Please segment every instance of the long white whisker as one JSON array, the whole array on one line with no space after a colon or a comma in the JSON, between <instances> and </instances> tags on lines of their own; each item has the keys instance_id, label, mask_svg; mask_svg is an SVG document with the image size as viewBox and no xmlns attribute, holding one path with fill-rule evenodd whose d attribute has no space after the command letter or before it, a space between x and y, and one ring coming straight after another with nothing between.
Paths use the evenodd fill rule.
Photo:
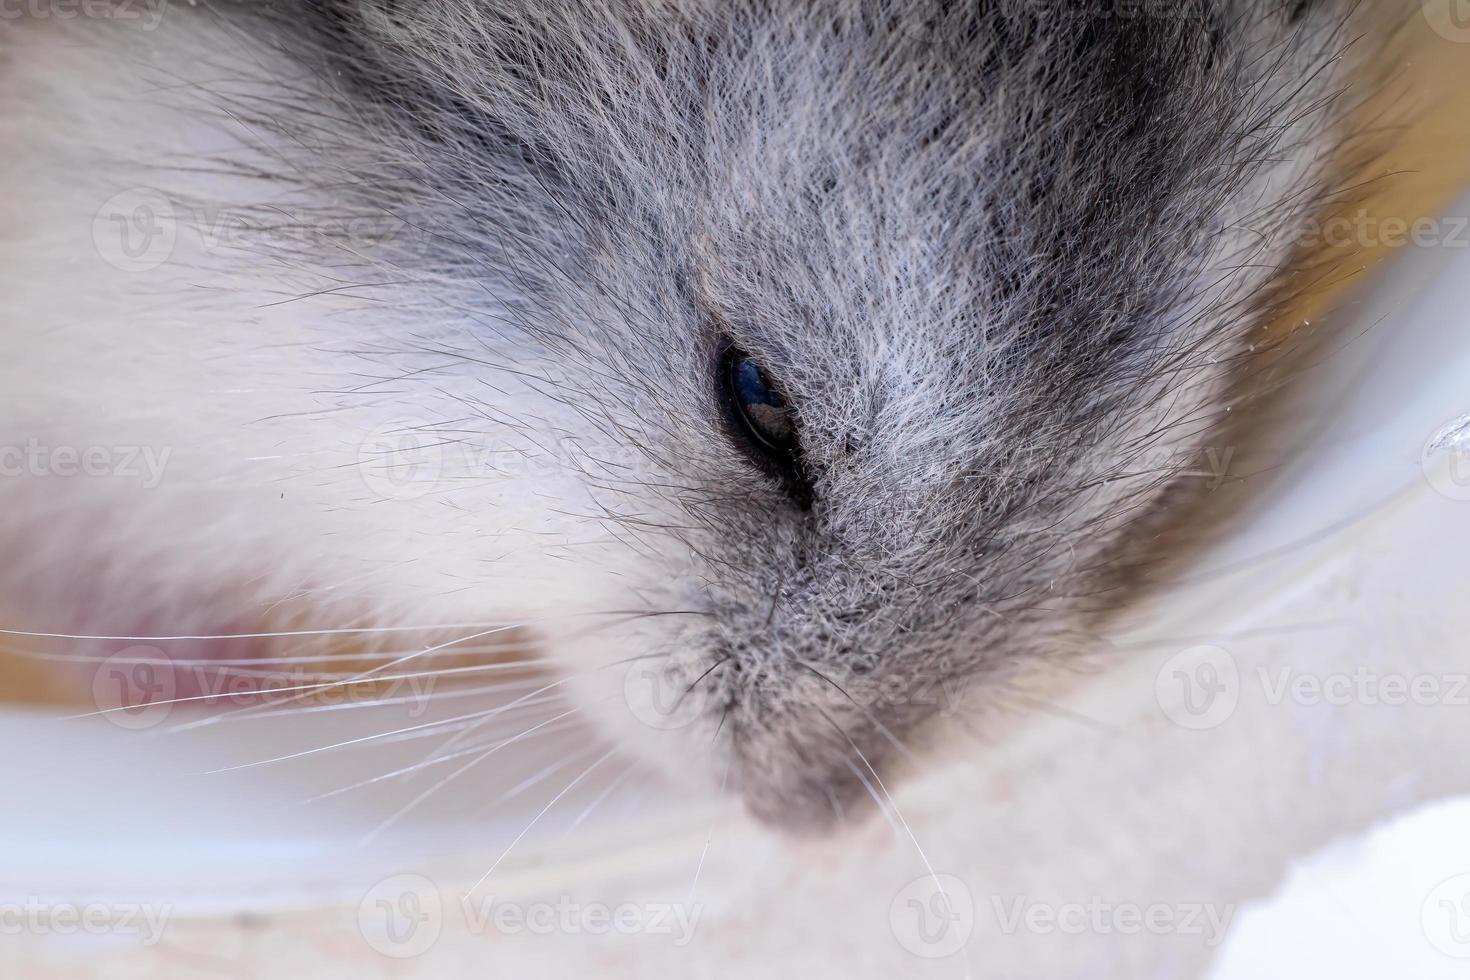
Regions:
<instances>
[{"instance_id":1,"label":"long white whisker","mask_svg":"<svg viewBox=\"0 0 1470 980\"><path fill-rule=\"evenodd\" d=\"M315 689L322 690L373 680L380 682L426 676L442 676L450 674L482 671L498 668L498 663L459 668L447 668L423 673L380 677L375 677L380 672L417 657L428 655L451 646L511 629L522 628L518 626L507 626L435 645L418 652L403 656L360 673L354 676L320 686ZM137 706L119 706L87 714L104 714L115 711L130 710ZM186 698L169 701L153 702L149 704L167 704L190 700L198 700L202 698ZM208 724L218 719L201 719L197 724ZM259 710L259 706L248 706L245 710ZM584 671L574 676L580 676L591 671ZM286 693L293 689L284 689L279 693ZM307 690L312 689L304 687L295 690ZM86 717L86 714L73 717ZM641 657L633 657L630 661Z\"/></svg>"},{"instance_id":2,"label":"long white whisker","mask_svg":"<svg viewBox=\"0 0 1470 980\"><path fill-rule=\"evenodd\" d=\"M293 808L307 805L327 799L386 780L412 774L431 767L485 751L486 745L481 743L433 760L422 761L318 794L291 804ZM548 733L560 731L573 726L558 726L547 730Z\"/></svg>"},{"instance_id":3,"label":"long white whisker","mask_svg":"<svg viewBox=\"0 0 1470 980\"><path fill-rule=\"evenodd\" d=\"M797 659L796 663L835 689L857 708L888 740L895 747L908 759L914 762L918 761L911 749L901 740L866 706L857 701L849 692L836 682L807 662Z\"/></svg>"},{"instance_id":4,"label":"long white whisker","mask_svg":"<svg viewBox=\"0 0 1470 980\"><path fill-rule=\"evenodd\" d=\"M816 709L841 733L871 775L891 807L894 815L900 823L931 877L939 893L949 899L938 876L928 857L891 794L870 762L848 733L820 708Z\"/></svg>"},{"instance_id":5,"label":"long white whisker","mask_svg":"<svg viewBox=\"0 0 1470 980\"><path fill-rule=\"evenodd\" d=\"M499 664L492 663L456 668L447 668L396 675L368 676L371 672L340 680L278 688L269 693L279 694L328 690L363 683L381 684L430 677L441 677L490 672L503 666ZM261 697L263 692L255 691L211 693L150 702L145 706L149 707L205 701L216 701L233 697ZM137 705L123 705L72 715L62 716L61 720L73 720L137 709ZM260 709L259 705L250 705L249 709ZM200 719L201 724L213 719Z\"/></svg>"},{"instance_id":6,"label":"long white whisker","mask_svg":"<svg viewBox=\"0 0 1470 980\"><path fill-rule=\"evenodd\" d=\"M581 811L577 817L568 827L563 836L569 836L589 817L591 813L615 791L636 768L636 763L631 763L605 787L591 803Z\"/></svg>"},{"instance_id":7,"label":"long white whisker","mask_svg":"<svg viewBox=\"0 0 1470 980\"><path fill-rule=\"evenodd\" d=\"M431 759L453 748L463 738L471 733L477 728L479 724L472 724L458 735L448 740L427 757ZM641 656L616 661L598 668L593 668L570 676L567 680L600 670L610 666L614 666L642 658Z\"/></svg>"},{"instance_id":8,"label":"long white whisker","mask_svg":"<svg viewBox=\"0 0 1470 980\"><path fill-rule=\"evenodd\" d=\"M733 763L734 755L733 751L728 758L722 777L720 788L721 805L716 816L712 821L697 863L693 878L685 902L686 908L692 909L697 887L707 855L710 849L714 835L720 819L729 803L725 795L728 778Z\"/></svg>"},{"instance_id":9,"label":"long white whisker","mask_svg":"<svg viewBox=\"0 0 1470 980\"><path fill-rule=\"evenodd\" d=\"M559 792L540 810L517 836L494 863L470 888L463 896L467 898L488 879L522 839L553 806L600 765L617 752L613 748L593 762Z\"/></svg>"},{"instance_id":10,"label":"long white whisker","mask_svg":"<svg viewBox=\"0 0 1470 980\"><path fill-rule=\"evenodd\" d=\"M431 632L452 629L479 629L483 627L496 627L500 630L512 630L573 617L611 616L632 619L671 615L708 615L700 610L610 610L561 614L556 617L543 617L517 624L477 623L382 626L269 631L246 633L157 635L76 634L70 633L0 629L0 635L84 641L151 642L198 641L395 633L408 632ZM477 632L476 636L489 634Z\"/></svg>"},{"instance_id":11,"label":"long white whisker","mask_svg":"<svg viewBox=\"0 0 1470 980\"><path fill-rule=\"evenodd\" d=\"M273 664L280 665L386 660L404 656L405 651L365 651L360 653L318 654L306 654L291 656L180 659L171 657L113 656L107 657L12 649L8 649L4 652L28 659L51 662L72 663L144 664L179 668L184 667L234 667L247 668ZM544 649L545 644L540 642L526 642L463 648L455 650L457 657L472 654L497 654ZM528 664L537 662L536 657L504 664Z\"/></svg>"},{"instance_id":12,"label":"long white whisker","mask_svg":"<svg viewBox=\"0 0 1470 980\"><path fill-rule=\"evenodd\" d=\"M361 840L361 846L365 846L440 789L472 768L494 755L500 750L557 721L576 713L581 709L575 707L569 710L544 721L510 738L498 743L458 768L411 800L379 825Z\"/></svg>"},{"instance_id":13,"label":"long white whisker","mask_svg":"<svg viewBox=\"0 0 1470 980\"><path fill-rule=\"evenodd\" d=\"M441 721L422 724L379 734L361 737L264 760L209 771L201 775L211 775L280 762L375 740L380 738L414 732L458 721L485 718L501 713L547 691L552 690L584 674L600 668L593 668L547 684L506 704L486 711L470 713Z\"/></svg>"},{"instance_id":14,"label":"long white whisker","mask_svg":"<svg viewBox=\"0 0 1470 980\"><path fill-rule=\"evenodd\" d=\"M260 639L294 637L375 634L406 632L430 632L451 629L478 629L482 627L494 627L496 623L468 623L421 626L397 626L271 631L251 633L174 635L126 635L76 634L0 629L0 635L85 641L146 642L198 641L242 639ZM506 628L515 629L520 625Z\"/></svg>"},{"instance_id":15,"label":"long white whisker","mask_svg":"<svg viewBox=\"0 0 1470 980\"><path fill-rule=\"evenodd\" d=\"M212 775L252 768L330 751L394 736L426 731L457 722L480 718L486 715L502 712L511 705L507 705L483 711L469 713L440 721L430 722L367 736L363 736L263 760L203 772L199 775Z\"/></svg>"},{"instance_id":16,"label":"long white whisker","mask_svg":"<svg viewBox=\"0 0 1470 980\"><path fill-rule=\"evenodd\" d=\"M501 804L515 798L531 788L543 782L553 774L570 765L583 759L592 752L593 748L589 747L566 758L562 758L543 768L497 796L475 812L470 819L477 820Z\"/></svg>"},{"instance_id":17,"label":"long white whisker","mask_svg":"<svg viewBox=\"0 0 1470 980\"><path fill-rule=\"evenodd\" d=\"M854 764L849 759L845 764L860 782L873 800L884 818L896 834L900 833L899 826L894 820L882 798L878 794L864 773Z\"/></svg>"},{"instance_id":18,"label":"long white whisker","mask_svg":"<svg viewBox=\"0 0 1470 980\"><path fill-rule=\"evenodd\" d=\"M529 679L519 681L510 681L487 685L456 689L430 695L417 693L336 704L287 707L273 711L268 709L276 706L272 704L257 706L262 710L252 713L232 713L223 720L229 722L263 720L278 720L284 717L298 717L303 715L362 708L379 708L431 699L435 704L453 699L520 690L541 682L541 678ZM181 730L177 726L171 732Z\"/></svg>"},{"instance_id":19,"label":"long white whisker","mask_svg":"<svg viewBox=\"0 0 1470 980\"><path fill-rule=\"evenodd\" d=\"M484 726L478 721L453 720L445 723L437 723L432 727L404 733L386 735L376 742L377 746L389 745L407 741L412 741L473 727L478 730ZM545 697L533 699L517 706L501 720L506 721L515 720L524 711L544 705L565 702L554 694ZM484 748L486 743L476 743L475 747Z\"/></svg>"}]
</instances>

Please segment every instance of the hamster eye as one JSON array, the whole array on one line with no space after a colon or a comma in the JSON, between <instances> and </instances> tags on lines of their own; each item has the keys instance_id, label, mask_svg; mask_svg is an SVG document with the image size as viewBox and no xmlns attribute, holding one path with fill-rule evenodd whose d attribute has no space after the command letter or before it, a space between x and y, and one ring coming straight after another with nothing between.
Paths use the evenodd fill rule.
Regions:
<instances>
[{"instance_id":1,"label":"hamster eye","mask_svg":"<svg viewBox=\"0 0 1470 980\"><path fill-rule=\"evenodd\" d=\"M737 352L731 352L727 369L729 390L740 419L751 438L765 451L788 452L795 443L795 425L785 400L774 388L754 360Z\"/></svg>"},{"instance_id":2,"label":"hamster eye","mask_svg":"<svg viewBox=\"0 0 1470 980\"><path fill-rule=\"evenodd\" d=\"M720 359L719 370L723 399L727 409L732 435L757 465L781 479L804 506L809 498L800 474L800 439L794 411L755 360L732 344L726 347Z\"/></svg>"}]
</instances>

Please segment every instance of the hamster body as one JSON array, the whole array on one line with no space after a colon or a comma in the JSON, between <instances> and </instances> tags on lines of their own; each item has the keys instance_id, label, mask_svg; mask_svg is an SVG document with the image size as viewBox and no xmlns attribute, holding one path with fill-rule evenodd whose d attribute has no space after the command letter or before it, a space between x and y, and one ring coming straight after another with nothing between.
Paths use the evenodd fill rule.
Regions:
<instances>
[{"instance_id":1,"label":"hamster body","mask_svg":"<svg viewBox=\"0 0 1470 980\"><path fill-rule=\"evenodd\" d=\"M1347 3L1191 0L1155 10L998 3L630 4L441 0L413 6L322 0L306 4L174 6L155 22L38 20L3 26L5 220L4 529L9 614L44 630L183 633L252 616L287 597L377 621L514 623L536 634L579 706L620 743L673 772L739 792L755 815L792 830L822 827L870 795L873 781L919 751L937 709L925 692L962 685L982 711L1021 676L1077 658L1087 618L1107 603L1112 555L1156 513L1228 407L1222 394L1290 251L1292 223L1331 187L1332 122L1349 36ZM670 710L678 726L640 723Z\"/></svg>"}]
</instances>

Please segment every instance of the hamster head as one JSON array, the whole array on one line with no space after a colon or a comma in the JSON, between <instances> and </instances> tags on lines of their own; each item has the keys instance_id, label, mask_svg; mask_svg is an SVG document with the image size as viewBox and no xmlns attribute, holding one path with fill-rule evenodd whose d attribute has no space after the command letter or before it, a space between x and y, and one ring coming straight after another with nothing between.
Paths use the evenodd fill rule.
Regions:
<instances>
[{"instance_id":1,"label":"hamster head","mask_svg":"<svg viewBox=\"0 0 1470 980\"><path fill-rule=\"evenodd\" d=\"M372 202L434 231L427 246L391 260L420 274L413 311L495 305L496 321L444 317L438 349L472 350L486 377L522 379L504 424L549 443L571 435L578 457L549 483L506 487L600 534L568 564L564 606L647 612L616 631L557 647L577 696L608 730L671 772L738 791L756 815L789 828L813 828L858 809L956 697L983 709L1020 673L1073 655L1072 636L1105 587L1109 555L1175 483L1224 411L1222 384L1255 325L1262 291L1287 254L1285 228L1315 195L1337 61L1346 43L1339 4L1264 0L1185 0L1145 11L1007 0L986 3L636 4L441 0L407 9L368 3L319 3L302 57L329 68L368 138L316 143L333 166L372 176ZM471 534L453 547L486 548Z\"/></svg>"}]
</instances>

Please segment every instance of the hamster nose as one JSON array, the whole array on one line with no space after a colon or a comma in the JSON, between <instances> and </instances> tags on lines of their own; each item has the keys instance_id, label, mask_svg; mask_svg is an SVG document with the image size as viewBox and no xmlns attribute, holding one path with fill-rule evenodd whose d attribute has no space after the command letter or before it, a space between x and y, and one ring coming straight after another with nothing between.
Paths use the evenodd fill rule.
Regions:
<instances>
[{"instance_id":1,"label":"hamster nose","mask_svg":"<svg viewBox=\"0 0 1470 980\"><path fill-rule=\"evenodd\" d=\"M780 831L798 836L813 836L829 832L841 824L861 820L874 810L874 800L855 772L844 767L839 771L816 772L809 770L784 773L771 769L746 772L740 792L748 812L758 820Z\"/></svg>"},{"instance_id":2,"label":"hamster nose","mask_svg":"<svg viewBox=\"0 0 1470 980\"><path fill-rule=\"evenodd\" d=\"M853 742L818 716L820 726L808 731L764 729L744 732L737 749L736 789L755 818L785 832L806 836L830 831L837 824L860 821L871 815L882 792L870 764L882 774L886 758L885 743L865 736L871 734L857 725L845 727Z\"/></svg>"}]
</instances>

